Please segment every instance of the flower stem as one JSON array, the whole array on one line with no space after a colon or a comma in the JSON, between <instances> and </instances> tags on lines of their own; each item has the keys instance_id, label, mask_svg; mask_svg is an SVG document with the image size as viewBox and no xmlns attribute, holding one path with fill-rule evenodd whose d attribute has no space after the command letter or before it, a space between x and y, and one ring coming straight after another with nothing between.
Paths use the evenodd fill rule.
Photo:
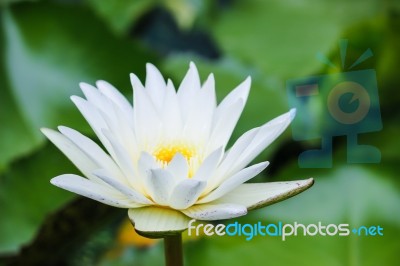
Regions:
<instances>
[{"instance_id":1,"label":"flower stem","mask_svg":"<svg viewBox=\"0 0 400 266\"><path fill-rule=\"evenodd\" d=\"M165 260L166 266L183 266L183 262L182 241L182 237L181 233L173 235L167 236L164 237L164 244Z\"/></svg>"}]
</instances>

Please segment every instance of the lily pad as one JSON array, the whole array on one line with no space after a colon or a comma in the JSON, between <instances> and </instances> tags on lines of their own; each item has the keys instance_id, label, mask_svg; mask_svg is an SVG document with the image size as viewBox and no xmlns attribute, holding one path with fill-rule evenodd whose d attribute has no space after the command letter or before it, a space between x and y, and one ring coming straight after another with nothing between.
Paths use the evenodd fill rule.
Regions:
<instances>
[{"instance_id":1,"label":"lily pad","mask_svg":"<svg viewBox=\"0 0 400 266\"><path fill-rule=\"evenodd\" d=\"M0 22L2 25L1 38L2 44L0 54L2 61L0 68L0 73L4 74L0 82L1 90L0 104L1 108L0 150L4 151L0 154L0 169L14 158L31 151L43 143L44 139L38 128L42 127L53 127L62 124L87 132L89 127L69 99L72 94L81 95L78 84L81 80L92 84L99 79L107 80L115 85L128 95L132 94L129 79L129 73L134 72L142 76L144 72L146 61L155 59L148 52L130 40L118 38L111 33L102 22L87 9L73 5L46 3L22 3L13 5L7 9L1 10Z\"/></svg>"},{"instance_id":2,"label":"lily pad","mask_svg":"<svg viewBox=\"0 0 400 266\"><path fill-rule=\"evenodd\" d=\"M299 2L274 0L268 1L253 0L251 1L236 1L222 12L221 14L210 27L214 36L226 54L257 67L266 73L283 78L308 75L319 68L322 63L315 59L318 52L326 53L336 46L341 34L346 27L369 17L374 16L381 7L378 1L371 0L366 2L350 1L314 1L308 0Z\"/></svg>"}]
</instances>

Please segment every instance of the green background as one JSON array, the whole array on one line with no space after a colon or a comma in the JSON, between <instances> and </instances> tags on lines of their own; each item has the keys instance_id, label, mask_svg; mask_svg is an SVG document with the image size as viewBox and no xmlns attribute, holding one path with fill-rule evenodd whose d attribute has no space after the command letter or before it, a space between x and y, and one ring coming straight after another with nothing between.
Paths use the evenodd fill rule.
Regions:
<instances>
[{"instance_id":1,"label":"green background","mask_svg":"<svg viewBox=\"0 0 400 266\"><path fill-rule=\"evenodd\" d=\"M300 169L297 160L299 153L312 147L318 147L318 141L294 142L289 129L257 159L270 160L271 166L255 181L293 180L314 177L316 182L310 190L284 202L253 212L239 220L240 222L289 223L349 223L352 227L379 225L384 228L384 236L312 237L291 237L284 241L277 237L256 237L249 242L243 237L202 237L185 241L185 259L188 265L398 265L400 250L400 186L399 175L400 93L400 2L374 0L304 1L256 0L245 1L233 0L153 0L119 1L82 0L26 1L0 0L0 261L1 265L163 265L162 243L148 246L122 244L116 234L126 217L125 210L114 209L74 195L50 185L49 180L58 174L78 172L69 161L44 138L38 128L67 125L93 137L92 132L69 99L70 95L82 95L77 84L82 81L92 83L100 79L109 81L131 99L132 91L129 82L129 73L134 72L143 80L145 76L145 62L151 62L176 83L182 79L190 61L195 61L203 81L211 71L215 74L219 100L250 74L253 81L250 97L232 139L251 128L262 124L289 109L285 86L286 80L339 72L315 58L318 53L325 54L334 64L341 65L339 39L348 39L347 62L353 62L369 47L375 55L354 69L376 69L383 130L360 136L362 143L374 145L383 153L379 164L348 164L346 160L346 137L335 137L333 167L326 169ZM323 107L314 112L325 112Z\"/></svg>"}]
</instances>

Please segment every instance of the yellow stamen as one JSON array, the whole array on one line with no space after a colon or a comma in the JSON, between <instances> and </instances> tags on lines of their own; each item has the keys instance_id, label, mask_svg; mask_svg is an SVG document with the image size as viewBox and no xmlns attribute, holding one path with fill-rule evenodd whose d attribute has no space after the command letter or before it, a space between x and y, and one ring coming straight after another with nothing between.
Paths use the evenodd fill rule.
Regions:
<instances>
[{"instance_id":1,"label":"yellow stamen","mask_svg":"<svg viewBox=\"0 0 400 266\"><path fill-rule=\"evenodd\" d=\"M179 143L171 143L173 144L161 145L157 148L153 154L157 160L161 162L163 164L168 164L172 160L174 156L178 153L182 154L186 159L189 162L192 157L196 155L196 153L195 148L190 145Z\"/></svg>"}]
</instances>

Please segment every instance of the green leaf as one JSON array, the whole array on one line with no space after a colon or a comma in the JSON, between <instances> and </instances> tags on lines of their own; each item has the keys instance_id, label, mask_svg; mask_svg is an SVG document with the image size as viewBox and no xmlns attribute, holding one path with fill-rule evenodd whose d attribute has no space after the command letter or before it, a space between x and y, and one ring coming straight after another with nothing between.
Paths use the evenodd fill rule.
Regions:
<instances>
[{"instance_id":1,"label":"green leaf","mask_svg":"<svg viewBox=\"0 0 400 266\"><path fill-rule=\"evenodd\" d=\"M360 2L356 1L315 1L309 0L298 2L273 0L271 1L253 0L251 1L236 1L220 15L210 27L222 50L231 56L235 56L242 61L257 67L270 74L285 78L304 75L308 75L317 69L322 63L315 59L318 52L327 53L332 47L336 46L341 33L347 26L374 15L379 7L378 2L373 0Z\"/></svg>"},{"instance_id":2,"label":"green leaf","mask_svg":"<svg viewBox=\"0 0 400 266\"><path fill-rule=\"evenodd\" d=\"M35 130L30 127L22 113L20 112L19 107L14 100L8 81L4 78L0 78L0 125L1 123L0 132L0 174L6 167L8 162L15 157L28 153L30 151L40 143L40 139L33 131ZM6 77L5 69L3 64L0 64L0 77ZM3 44L3 36L2 28L0 28L0 43ZM0 61L3 62L4 58L4 53L0 52ZM0 49L3 52L2 46L1 44Z\"/></svg>"},{"instance_id":3,"label":"green leaf","mask_svg":"<svg viewBox=\"0 0 400 266\"><path fill-rule=\"evenodd\" d=\"M360 143L365 144L371 145L377 147L381 152L382 156L382 160L387 163L391 163L395 165L396 168L398 168L398 159L400 156L400 144L398 140L400 133L400 126L397 122L398 117L392 120L386 119L384 121L385 123L383 128L380 132L376 132L367 134L360 135ZM390 165L386 164L384 168L386 168ZM380 165L377 165L377 168L381 169Z\"/></svg>"},{"instance_id":4,"label":"green leaf","mask_svg":"<svg viewBox=\"0 0 400 266\"><path fill-rule=\"evenodd\" d=\"M197 17L203 13L204 13L207 5L203 1L191 0L164 0L160 1L152 0L140 0L132 1L126 0L114 1L92 0L87 0L88 3L95 11L101 17L109 24L110 28L119 35L124 35L129 31L142 16L156 7L162 6L170 12L174 17L177 23L181 28L186 29L192 27Z\"/></svg>"},{"instance_id":5,"label":"green leaf","mask_svg":"<svg viewBox=\"0 0 400 266\"><path fill-rule=\"evenodd\" d=\"M129 79L129 73L134 72L143 75L145 62L155 59L132 41L117 38L111 34L99 20L88 10L72 5L41 3L24 3L1 11L1 20L3 32L2 61L0 68L0 73L4 72L5 79L0 81L1 89L1 113L0 118L3 125L0 130L0 148L2 152L0 156L0 168L12 159L37 147L44 139L39 130L40 127L53 127L62 124L84 131L89 131L87 124L69 99L70 95L82 95L79 89L78 82L84 81L93 84L95 80L102 79L109 81L124 92L131 94Z\"/></svg>"},{"instance_id":6,"label":"green leaf","mask_svg":"<svg viewBox=\"0 0 400 266\"><path fill-rule=\"evenodd\" d=\"M163 0L164 4L167 9L173 14L179 26L185 29L192 27L196 19L200 14L204 12L207 6L207 1L187 0Z\"/></svg>"},{"instance_id":7,"label":"green leaf","mask_svg":"<svg viewBox=\"0 0 400 266\"><path fill-rule=\"evenodd\" d=\"M21 2L36 2L41 0L1 0L0 3L0 7L9 5L10 4Z\"/></svg>"},{"instance_id":8,"label":"green leaf","mask_svg":"<svg viewBox=\"0 0 400 266\"><path fill-rule=\"evenodd\" d=\"M46 220L42 224L32 241L21 249L18 254L0 257L0 265L2 261L7 265L81 265L86 264L93 265L98 257L109 248L118 225L123 218L127 219L126 210L117 208L102 204L87 198L80 197L67 204L58 210L46 216ZM68 253L67 258L64 253Z\"/></svg>"},{"instance_id":9,"label":"green leaf","mask_svg":"<svg viewBox=\"0 0 400 266\"><path fill-rule=\"evenodd\" d=\"M1 215L0 224L0 253L16 253L22 244L27 244L34 236L36 231L49 213L54 211L73 197L74 195L51 185L49 181L52 177L68 172L76 172L74 168L56 148L49 144L49 145L29 158L23 159L12 165L12 167L0 176L1 185L0 188L0 211Z\"/></svg>"},{"instance_id":10,"label":"green leaf","mask_svg":"<svg viewBox=\"0 0 400 266\"><path fill-rule=\"evenodd\" d=\"M111 1L95 0L87 0L88 4L109 24L112 30L119 34L126 33L134 24L140 17L142 15L155 5L157 1L141 0L132 1L128 0Z\"/></svg>"}]
</instances>

